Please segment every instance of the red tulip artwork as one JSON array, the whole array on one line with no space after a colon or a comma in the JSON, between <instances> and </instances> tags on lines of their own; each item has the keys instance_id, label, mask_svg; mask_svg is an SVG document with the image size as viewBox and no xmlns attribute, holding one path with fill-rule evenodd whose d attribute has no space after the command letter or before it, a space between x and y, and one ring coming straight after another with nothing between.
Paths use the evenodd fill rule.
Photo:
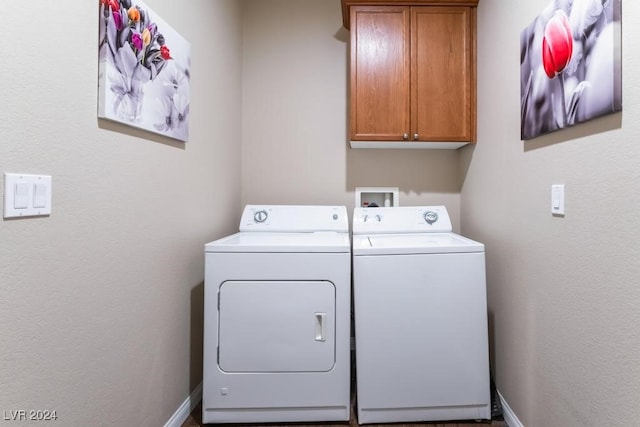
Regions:
<instances>
[{"instance_id":1,"label":"red tulip artwork","mask_svg":"<svg viewBox=\"0 0 640 427\"><path fill-rule=\"evenodd\" d=\"M182 141L188 141L188 134L190 70L190 44L140 0L98 0L99 14L98 67L99 73L98 88L98 117L132 126Z\"/></svg>"},{"instance_id":2,"label":"red tulip artwork","mask_svg":"<svg viewBox=\"0 0 640 427\"><path fill-rule=\"evenodd\" d=\"M521 34L521 138L525 140L622 110L621 81L621 0L603 2L599 0L575 0L563 3L563 8L558 8L558 2L552 2Z\"/></svg>"},{"instance_id":3,"label":"red tulip artwork","mask_svg":"<svg viewBox=\"0 0 640 427\"><path fill-rule=\"evenodd\" d=\"M553 78L563 71L568 64L571 58L573 46L573 37L567 16L562 11L558 10L545 26L544 35L542 42L542 59L544 70L549 78Z\"/></svg>"}]
</instances>

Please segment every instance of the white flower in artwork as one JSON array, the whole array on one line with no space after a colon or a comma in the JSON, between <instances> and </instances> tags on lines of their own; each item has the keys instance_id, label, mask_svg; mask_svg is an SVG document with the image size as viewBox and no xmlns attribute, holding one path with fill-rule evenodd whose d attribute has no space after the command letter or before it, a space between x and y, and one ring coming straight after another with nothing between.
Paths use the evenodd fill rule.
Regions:
<instances>
[{"instance_id":1,"label":"white flower in artwork","mask_svg":"<svg viewBox=\"0 0 640 427\"><path fill-rule=\"evenodd\" d=\"M175 62L166 68L164 74L160 77L161 83L161 88L159 96L159 118L162 120L153 124L157 130L165 132L181 128L188 123L189 105L189 82L186 74Z\"/></svg>"},{"instance_id":2,"label":"white flower in artwork","mask_svg":"<svg viewBox=\"0 0 640 427\"><path fill-rule=\"evenodd\" d=\"M169 92L171 90L176 91L188 84L187 74L176 62L172 62L170 66L166 68L165 73L161 76L163 87L164 85Z\"/></svg>"},{"instance_id":3,"label":"white flower in artwork","mask_svg":"<svg viewBox=\"0 0 640 427\"><path fill-rule=\"evenodd\" d=\"M176 111L177 127L182 127L187 121L188 116L189 112L189 97L181 93L176 93L173 97L173 104Z\"/></svg>"},{"instance_id":4,"label":"white flower in artwork","mask_svg":"<svg viewBox=\"0 0 640 427\"><path fill-rule=\"evenodd\" d=\"M177 110L174 105L172 98L166 96L158 99L159 104L157 113L156 117L161 121L154 122L154 127L161 132L167 132L173 130L176 126L178 122L178 114Z\"/></svg>"}]
</instances>

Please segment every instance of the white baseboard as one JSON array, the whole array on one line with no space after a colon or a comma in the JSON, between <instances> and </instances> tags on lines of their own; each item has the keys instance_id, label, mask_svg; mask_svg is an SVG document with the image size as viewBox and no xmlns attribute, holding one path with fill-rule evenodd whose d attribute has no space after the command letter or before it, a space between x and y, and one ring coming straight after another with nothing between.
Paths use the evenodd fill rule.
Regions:
<instances>
[{"instance_id":1,"label":"white baseboard","mask_svg":"<svg viewBox=\"0 0 640 427\"><path fill-rule=\"evenodd\" d=\"M166 423L164 427L180 427L186 420L194 409L202 399L202 383L200 383L188 397L180 406L177 410L172 416Z\"/></svg>"},{"instance_id":2,"label":"white baseboard","mask_svg":"<svg viewBox=\"0 0 640 427\"><path fill-rule=\"evenodd\" d=\"M509 427L524 427L524 426L517 417L506 401L498 389L497 393L501 403L503 413L503 417L505 421Z\"/></svg>"}]
</instances>

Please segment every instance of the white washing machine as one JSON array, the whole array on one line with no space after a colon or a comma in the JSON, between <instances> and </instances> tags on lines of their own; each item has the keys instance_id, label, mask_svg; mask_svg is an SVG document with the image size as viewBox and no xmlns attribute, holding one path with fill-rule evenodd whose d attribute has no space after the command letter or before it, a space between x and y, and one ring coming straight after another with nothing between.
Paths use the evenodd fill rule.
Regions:
<instances>
[{"instance_id":1,"label":"white washing machine","mask_svg":"<svg viewBox=\"0 0 640 427\"><path fill-rule=\"evenodd\" d=\"M356 355L357 411L359 423L435 421L491 418L484 245L453 233L449 216L444 206L427 207L355 208L353 222L353 272Z\"/></svg>"},{"instance_id":2,"label":"white washing machine","mask_svg":"<svg viewBox=\"0 0 640 427\"><path fill-rule=\"evenodd\" d=\"M202 418L204 423L227 423L342 421L350 419L350 335L351 251L346 208L342 206L321 206L247 205L243 211L239 233L205 244L204 347Z\"/></svg>"}]
</instances>

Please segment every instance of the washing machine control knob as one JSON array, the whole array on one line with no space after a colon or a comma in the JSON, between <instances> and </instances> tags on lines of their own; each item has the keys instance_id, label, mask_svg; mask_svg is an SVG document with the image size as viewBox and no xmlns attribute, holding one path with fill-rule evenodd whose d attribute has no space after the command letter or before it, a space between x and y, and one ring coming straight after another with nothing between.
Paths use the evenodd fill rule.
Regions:
<instances>
[{"instance_id":1,"label":"washing machine control knob","mask_svg":"<svg viewBox=\"0 0 640 427\"><path fill-rule=\"evenodd\" d=\"M437 212L431 211L426 211L423 216L425 221L430 225L438 221L438 216Z\"/></svg>"},{"instance_id":2,"label":"washing machine control knob","mask_svg":"<svg viewBox=\"0 0 640 427\"><path fill-rule=\"evenodd\" d=\"M260 210L260 211L255 212L254 217L254 221L257 223L262 223L266 221L268 217L268 213L264 210Z\"/></svg>"}]
</instances>

